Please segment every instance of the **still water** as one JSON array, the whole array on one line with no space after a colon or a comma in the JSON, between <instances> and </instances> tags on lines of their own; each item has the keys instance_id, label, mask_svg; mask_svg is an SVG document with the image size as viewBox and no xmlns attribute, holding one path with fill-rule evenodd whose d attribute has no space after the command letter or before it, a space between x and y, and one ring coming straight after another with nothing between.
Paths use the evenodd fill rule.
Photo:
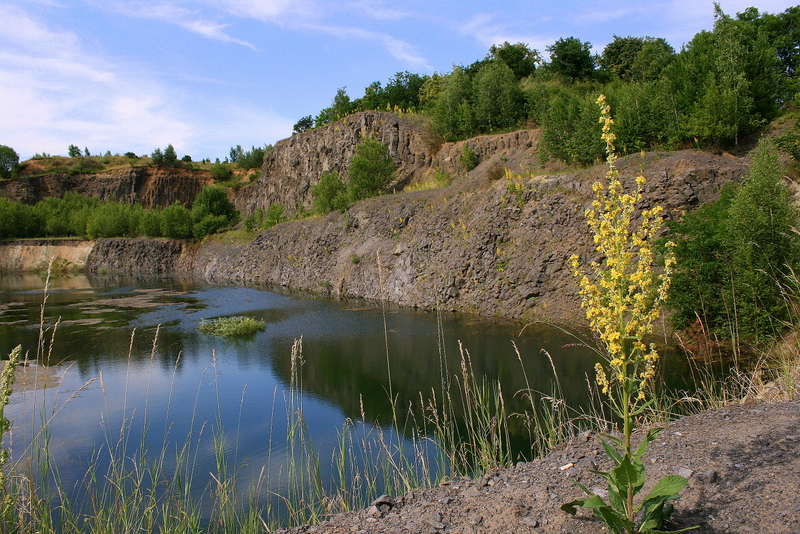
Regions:
<instances>
[{"instance_id":1,"label":"still water","mask_svg":"<svg viewBox=\"0 0 800 534\"><path fill-rule=\"evenodd\" d=\"M338 431L347 419L385 425L391 422L390 392L401 409L442 391L442 377L460 375L460 344L468 351L478 380L500 381L512 412L525 410L526 400L517 393L528 387L545 395L554 392L554 367L566 401L576 407L586 403L587 376L592 377L593 353L556 328L490 320L468 315L430 313L365 302L316 299L261 287L229 287L176 278L65 277L52 279L42 313L44 279L34 275L16 275L0 279L0 354L6 355L19 343L32 359L43 352L18 381L6 414L14 426L10 443L15 459L21 456L44 419L50 422L49 449L64 487L73 487L85 477L87 462L105 448L112 447L124 426L126 438L157 451L190 440L196 445L195 478L203 486L215 463L212 430L222 437L245 485L265 469L272 475L269 491L280 492L286 449L286 402L290 376L292 343L302 337L301 386L304 418L326 473L325 460L338 443ZM246 339L223 339L196 331L201 320L230 315L247 315L265 320L266 330Z\"/></svg>"}]
</instances>

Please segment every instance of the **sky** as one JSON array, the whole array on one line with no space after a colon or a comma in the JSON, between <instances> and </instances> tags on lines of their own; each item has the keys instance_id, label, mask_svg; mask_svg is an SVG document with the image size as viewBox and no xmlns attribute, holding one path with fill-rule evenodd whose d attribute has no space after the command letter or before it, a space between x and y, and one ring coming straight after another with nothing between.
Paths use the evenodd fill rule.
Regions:
<instances>
[{"instance_id":1,"label":"sky","mask_svg":"<svg viewBox=\"0 0 800 534\"><path fill-rule=\"evenodd\" d=\"M290 136L296 120L330 106L337 89L344 88L353 100L363 95L364 88L376 80L384 84L396 73L406 71L419 74L444 73L484 58L493 44L522 42L542 52L559 38L572 36L591 43L596 54L616 35L664 37L677 51L699 31L713 28L713 0L618 0L614 2L561 0L186 0L0 0L0 145L12 146L24 161L37 153L65 156L71 143L94 154L133 152L142 156L172 143L180 157L224 159L232 146L262 146ZM751 6L774 14L798 2L775 0L720 0L723 11L732 15Z\"/></svg>"}]
</instances>

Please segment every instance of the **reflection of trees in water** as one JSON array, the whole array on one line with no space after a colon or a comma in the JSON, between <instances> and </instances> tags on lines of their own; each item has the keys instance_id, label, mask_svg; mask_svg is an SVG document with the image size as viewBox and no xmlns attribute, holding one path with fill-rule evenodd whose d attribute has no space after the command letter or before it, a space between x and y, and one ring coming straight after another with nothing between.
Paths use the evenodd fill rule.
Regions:
<instances>
[{"instance_id":1,"label":"reflection of trees in water","mask_svg":"<svg viewBox=\"0 0 800 534\"><path fill-rule=\"evenodd\" d=\"M539 328L527 330L519 338L520 324L501 324L456 317L443 320L441 329L444 340L444 351L440 350L435 319L404 314L388 316L391 389L402 417L411 405L419 414L420 392L426 401L434 395L441 403L443 386L449 379L453 386L451 397L459 410L461 398L457 389L461 375L461 357L458 341L470 355L472 369L478 382L490 385L500 380L509 412L520 412L530 406L519 392L527 388L525 374L532 390L547 395L554 393L553 368L543 349L551 352L567 402L574 406L585 405L587 398L585 375L592 372L593 361L587 349L574 346L574 339L553 328ZM393 420L389 395L386 347L380 315L364 313L363 321L374 323L374 328L363 328L369 332L323 339L303 337L303 388L309 393L326 399L341 407L346 416L355 419L361 418L362 405L367 419L386 424ZM288 348L273 354L273 364L277 375L287 384L290 367ZM522 364L514 349L512 339L519 348Z\"/></svg>"}]
</instances>

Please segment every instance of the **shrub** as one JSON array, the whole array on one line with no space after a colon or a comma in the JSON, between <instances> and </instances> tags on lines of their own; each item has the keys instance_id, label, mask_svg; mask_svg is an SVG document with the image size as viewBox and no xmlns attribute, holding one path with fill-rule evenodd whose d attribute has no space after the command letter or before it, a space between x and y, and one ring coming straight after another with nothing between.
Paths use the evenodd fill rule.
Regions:
<instances>
[{"instance_id":1,"label":"shrub","mask_svg":"<svg viewBox=\"0 0 800 534\"><path fill-rule=\"evenodd\" d=\"M161 234L165 237L176 239L187 239L193 237L193 221L191 212L177 201L161 212Z\"/></svg>"},{"instance_id":2,"label":"shrub","mask_svg":"<svg viewBox=\"0 0 800 534\"><path fill-rule=\"evenodd\" d=\"M754 156L753 162L742 186L737 191L727 190L719 200L685 216L684 221L674 229L678 246L676 252L679 261L674 286L670 292L670 305L677 310L673 315L674 326L682 329L700 317L708 329L718 335L756 341L773 336L783 328L789 319L790 308L784 297L784 291L791 281L800 261L800 237L793 229L797 226L798 215L790 193L783 183L780 164L774 144L769 141L762 141Z\"/></svg>"},{"instance_id":3,"label":"shrub","mask_svg":"<svg viewBox=\"0 0 800 534\"><path fill-rule=\"evenodd\" d=\"M208 186L203 188L194 201L191 212L194 227L193 236L198 239L214 233L227 226L233 226L239 219L239 215L224 189L216 186Z\"/></svg>"},{"instance_id":4,"label":"shrub","mask_svg":"<svg viewBox=\"0 0 800 534\"><path fill-rule=\"evenodd\" d=\"M137 234L142 207L116 202L108 202L101 205L90 214L87 220L86 227L86 234L89 239L108 237L133 236Z\"/></svg>"},{"instance_id":5,"label":"shrub","mask_svg":"<svg viewBox=\"0 0 800 534\"><path fill-rule=\"evenodd\" d=\"M337 209L344 212L349 206L349 200L347 191L347 187L338 172L334 171L329 171L322 175L318 184L313 187L312 192L312 197L315 209L318 213L325 214Z\"/></svg>"},{"instance_id":6,"label":"shrub","mask_svg":"<svg viewBox=\"0 0 800 534\"><path fill-rule=\"evenodd\" d=\"M138 233L150 237L158 237L162 236L162 214L160 210L154 209L143 211L139 222Z\"/></svg>"},{"instance_id":7,"label":"shrub","mask_svg":"<svg viewBox=\"0 0 800 534\"><path fill-rule=\"evenodd\" d=\"M349 165L349 188L350 198L355 201L374 196L383 192L390 182L396 167L389 153L387 146L374 138L366 138L356 148Z\"/></svg>"},{"instance_id":8,"label":"shrub","mask_svg":"<svg viewBox=\"0 0 800 534\"><path fill-rule=\"evenodd\" d=\"M210 168L210 173L212 177L217 183L221 182L225 182L231 179L233 175L233 171L231 165L223 163L216 161Z\"/></svg>"},{"instance_id":9,"label":"shrub","mask_svg":"<svg viewBox=\"0 0 800 534\"><path fill-rule=\"evenodd\" d=\"M473 149L470 145L464 143L459 159L461 166L468 172L474 169L478 165L479 161L479 156Z\"/></svg>"}]
</instances>

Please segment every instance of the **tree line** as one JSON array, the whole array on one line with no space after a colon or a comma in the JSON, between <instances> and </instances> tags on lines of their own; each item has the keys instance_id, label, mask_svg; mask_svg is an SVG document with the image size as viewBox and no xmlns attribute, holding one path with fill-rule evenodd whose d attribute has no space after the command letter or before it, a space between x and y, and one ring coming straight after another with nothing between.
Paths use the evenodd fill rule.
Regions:
<instances>
[{"instance_id":1,"label":"tree line","mask_svg":"<svg viewBox=\"0 0 800 534\"><path fill-rule=\"evenodd\" d=\"M542 157L585 164L602 157L597 106L593 104L601 91L614 109L619 148L626 153L657 147L671 148L683 146L731 147L776 116L784 103L794 100L800 89L797 72L800 61L800 5L778 14L763 13L752 7L732 17L715 4L715 23L712 31L701 31L677 53L663 38L615 36L599 56L592 56L591 44L574 37L561 38L546 48L549 60L523 43L492 46L486 57L467 66L456 66L451 72L429 76L405 72L397 74L384 85L377 81L367 86L362 97L351 100L344 87L338 90L330 106L315 116L302 117L295 125L295 133L322 126L356 111L389 110L415 112L429 116L437 133L446 141L460 140L481 134L524 127L542 128Z\"/></svg>"},{"instance_id":2,"label":"tree line","mask_svg":"<svg viewBox=\"0 0 800 534\"><path fill-rule=\"evenodd\" d=\"M86 197L74 192L67 192L63 198L47 197L32 206L0 196L0 239L42 237L78 237L91 239L113 237L164 237L182 239L199 239L234 225L239 221L240 216L223 188L209 185L201 190L189 209L177 202L163 209L158 208L144 209L141 205L114 201L102 201L95 197Z\"/></svg>"}]
</instances>

